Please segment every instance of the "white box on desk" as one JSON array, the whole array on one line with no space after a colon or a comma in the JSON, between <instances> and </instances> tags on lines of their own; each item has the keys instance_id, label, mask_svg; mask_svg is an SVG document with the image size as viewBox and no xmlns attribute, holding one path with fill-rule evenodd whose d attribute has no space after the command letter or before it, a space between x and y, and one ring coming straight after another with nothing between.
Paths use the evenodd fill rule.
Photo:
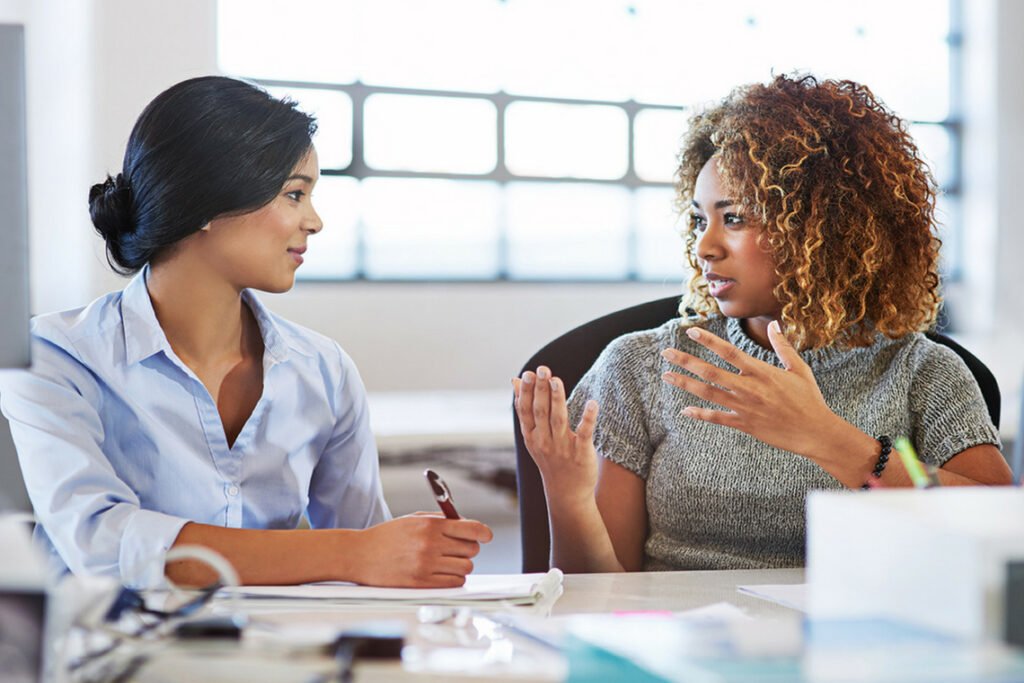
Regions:
<instances>
[{"instance_id":1,"label":"white box on desk","mask_svg":"<svg viewBox=\"0 0 1024 683\"><path fill-rule=\"evenodd\" d=\"M807 503L807 573L810 617L831 619L890 618L935 629L954 636L976 640L1002 638L1004 619L1004 593L1007 560L1024 560L1024 489L1012 487L950 487L921 490L909 489L810 493Z\"/></svg>"}]
</instances>

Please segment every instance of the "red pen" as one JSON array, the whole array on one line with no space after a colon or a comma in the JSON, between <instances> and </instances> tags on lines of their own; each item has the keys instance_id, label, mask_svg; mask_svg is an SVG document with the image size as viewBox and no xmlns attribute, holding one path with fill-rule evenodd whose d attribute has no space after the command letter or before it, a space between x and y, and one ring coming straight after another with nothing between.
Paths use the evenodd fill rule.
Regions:
<instances>
[{"instance_id":1,"label":"red pen","mask_svg":"<svg viewBox=\"0 0 1024 683\"><path fill-rule=\"evenodd\" d=\"M445 517L449 519L460 519L460 516L454 507L450 489L441 477L431 469L428 468L423 472L432 490L434 496Z\"/></svg>"}]
</instances>

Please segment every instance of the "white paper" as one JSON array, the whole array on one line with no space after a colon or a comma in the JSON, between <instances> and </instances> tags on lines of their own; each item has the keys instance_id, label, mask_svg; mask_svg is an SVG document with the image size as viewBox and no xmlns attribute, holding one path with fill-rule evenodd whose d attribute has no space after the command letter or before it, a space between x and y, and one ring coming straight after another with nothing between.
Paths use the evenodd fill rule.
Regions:
<instances>
[{"instance_id":1,"label":"white paper","mask_svg":"<svg viewBox=\"0 0 1024 683\"><path fill-rule=\"evenodd\" d=\"M807 597L808 593L807 584L781 584L777 585L741 585L736 588L741 592L762 599L770 601L791 609L807 612L808 601Z\"/></svg>"},{"instance_id":2,"label":"white paper","mask_svg":"<svg viewBox=\"0 0 1024 683\"><path fill-rule=\"evenodd\" d=\"M456 588L433 589L383 588L336 582L329 582L288 586L244 586L236 589L225 589L219 594L226 597L229 590L243 598L262 598L296 600L317 600L352 603L372 603L379 602L438 605L472 605L484 603L532 604L558 591L561 587L562 573L555 568L547 573L500 575L468 575L464 586Z\"/></svg>"}]
</instances>

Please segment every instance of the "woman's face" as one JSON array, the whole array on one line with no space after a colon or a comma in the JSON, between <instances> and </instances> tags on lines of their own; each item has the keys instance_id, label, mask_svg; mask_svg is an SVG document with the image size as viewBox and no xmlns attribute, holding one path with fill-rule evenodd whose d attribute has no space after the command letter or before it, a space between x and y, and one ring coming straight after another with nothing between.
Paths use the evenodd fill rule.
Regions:
<instances>
[{"instance_id":1,"label":"woman's face","mask_svg":"<svg viewBox=\"0 0 1024 683\"><path fill-rule=\"evenodd\" d=\"M322 222L311 202L312 191L319 178L318 156L311 146L309 153L296 166L277 195L271 202L257 210L243 215L217 218L210 222L209 229L200 232L202 258L208 262L238 288L252 288L269 292L285 292L294 285L295 273L302 263L308 237L322 230Z\"/></svg>"},{"instance_id":2,"label":"woman's face","mask_svg":"<svg viewBox=\"0 0 1024 683\"><path fill-rule=\"evenodd\" d=\"M782 308L772 292L778 282L771 254L763 243L763 225L739 213L738 198L730 196L719 174L717 157L713 157L703 167L696 180L691 211L691 220L697 236L696 253L710 292L725 316L749 320L764 327L779 316Z\"/></svg>"}]
</instances>

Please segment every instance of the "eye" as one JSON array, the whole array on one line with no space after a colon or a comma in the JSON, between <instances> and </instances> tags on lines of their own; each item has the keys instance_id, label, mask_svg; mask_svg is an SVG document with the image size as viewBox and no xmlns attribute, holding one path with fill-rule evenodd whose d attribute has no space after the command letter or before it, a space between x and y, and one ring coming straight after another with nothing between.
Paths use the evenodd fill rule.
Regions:
<instances>
[{"instance_id":1,"label":"eye","mask_svg":"<svg viewBox=\"0 0 1024 683\"><path fill-rule=\"evenodd\" d=\"M693 230L697 232L702 232L706 227L706 218L700 215L695 213L690 213L690 223Z\"/></svg>"},{"instance_id":2,"label":"eye","mask_svg":"<svg viewBox=\"0 0 1024 683\"><path fill-rule=\"evenodd\" d=\"M724 223L727 225L741 225L744 223L744 219L741 215L734 213L725 213L723 216Z\"/></svg>"},{"instance_id":3,"label":"eye","mask_svg":"<svg viewBox=\"0 0 1024 683\"><path fill-rule=\"evenodd\" d=\"M288 197L297 202L301 201L302 197L306 194L304 190L293 190L285 193Z\"/></svg>"}]
</instances>

